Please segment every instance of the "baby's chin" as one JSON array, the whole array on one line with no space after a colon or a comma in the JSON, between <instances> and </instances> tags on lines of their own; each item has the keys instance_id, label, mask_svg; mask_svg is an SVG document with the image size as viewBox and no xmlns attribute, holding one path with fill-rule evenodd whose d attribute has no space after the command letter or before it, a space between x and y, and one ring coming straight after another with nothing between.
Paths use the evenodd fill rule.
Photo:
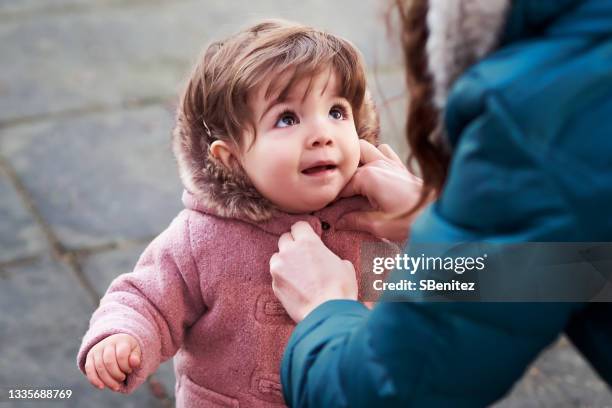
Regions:
<instances>
[{"instance_id":1,"label":"baby's chin","mask_svg":"<svg viewBox=\"0 0 612 408\"><path fill-rule=\"evenodd\" d=\"M314 193L309 193L313 189L305 189L304 194L298 194L289 201L287 202L280 203L269 197L267 198L280 209L285 212L295 214L306 213L310 213L321 210L339 199L339 196L348 182L344 177L341 181L337 180L335 184L330 183L329 185L315 188Z\"/></svg>"},{"instance_id":2,"label":"baby's chin","mask_svg":"<svg viewBox=\"0 0 612 408\"><path fill-rule=\"evenodd\" d=\"M286 203L282 205L277 204L277 207L286 212L294 214L305 213L310 213L321 210L338 199L340 191L336 191L335 194L322 194L321 197L302 197L302 200L296 200L295 203Z\"/></svg>"}]
</instances>

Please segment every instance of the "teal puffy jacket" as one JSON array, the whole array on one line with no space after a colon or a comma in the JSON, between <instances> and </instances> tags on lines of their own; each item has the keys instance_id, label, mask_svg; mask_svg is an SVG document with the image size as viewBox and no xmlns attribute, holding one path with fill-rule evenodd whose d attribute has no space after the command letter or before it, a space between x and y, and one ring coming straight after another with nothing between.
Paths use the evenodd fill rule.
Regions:
<instances>
[{"instance_id":1,"label":"teal puffy jacket","mask_svg":"<svg viewBox=\"0 0 612 408\"><path fill-rule=\"evenodd\" d=\"M612 242L612 0L515 0L512 5L500 47L466 71L453 85L446 104L445 125L454 152L447 183L439 200L425 210L412 227L411 240L418 242L491 240L513 242L535 241ZM281 370L284 395L290 407L476 407L489 405L503 396L521 376L530 362L562 333L566 334L608 384L612 383L612 303L380 303L371 311L354 301L337 301L322 303L297 326L286 349Z\"/></svg>"}]
</instances>

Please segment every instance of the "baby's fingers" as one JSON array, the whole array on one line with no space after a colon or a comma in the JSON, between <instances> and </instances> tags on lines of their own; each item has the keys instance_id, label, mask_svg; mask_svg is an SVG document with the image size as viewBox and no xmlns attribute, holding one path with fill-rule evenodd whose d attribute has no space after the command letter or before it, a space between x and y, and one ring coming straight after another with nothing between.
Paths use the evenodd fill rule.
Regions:
<instances>
[{"instance_id":1,"label":"baby's fingers","mask_svg":"<svg viewBox=\"0 0 612 408\"><path fill-rule=\"evenodd\" d=\"M113 390L118 391L119 389L119 383L108 373L103 357L103 350L106 350L107 347L103 347L102 349L96 349L93 356L94 360L94 364L97 374L100 379L104 384Z\"/></svg>"},{"instance_id":2,"label":"baby's fingers","mask_svg":"<svg viewBox=\"0 0 612 408\"><path fill-rule=\"evenodd\" d=\"M111 343L106 346L102 354L103 360L108 373L112 376L115 381L121 382L125 380L125 375L119 367L117 360L115 345Z\"/></svg>"},{"instance_id":3,"label":"baby's fingers","mask_svg":"<svg viewBox=\"0 0 612 408\"><path fill-rule=\"evenodd\" d=\"M94 386L100 389L104 389L104 384L100 379L97 374L94 363L93 353L90 351L87 356L85 364L85 369L86 375L90 383Z\"/></svg>"},{"instance_id":4,"label":"baby's fingers","mask_svg":"<svg viewBox=\"0 0 612 408\"><path fill-rule=\"evenodd\" d=\"M120 341L116 346L116 352L117 362L119 367L123 373L129 374L132 372L132 368L130 366L129 359L131 352L131 347L129 343L124 341Z\"/></svg>"}]
</instances>

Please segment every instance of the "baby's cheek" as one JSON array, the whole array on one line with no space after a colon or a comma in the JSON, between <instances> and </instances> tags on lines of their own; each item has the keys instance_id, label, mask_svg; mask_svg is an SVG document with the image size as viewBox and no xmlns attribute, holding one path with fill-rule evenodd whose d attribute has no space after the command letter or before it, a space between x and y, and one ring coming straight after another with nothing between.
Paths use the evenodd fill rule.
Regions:
<instances>
[{"instance_id":1,"label":"baby's cheek","mask_svg":"<svg viewBox=\"0 0 612 408\"><path fill-rule=\"evenodd\" d=\"M279 182L291 180L297 171L296 165L294 160L281 151L274 151L269 153L264 159L266 164L268 175Z\"/></svg>"},{"instance_id":2,"label":"baby's cheek","mask_svg":"<svg viewBox=\"0 0 612 408\"><path fill-rule=\"evenodd\" d=\"M267 156L261 159L261 164L259 178L260 193L263 193L269 199L277 204L285 201L295 194L294 188L296 184L295 179L296 170L294 165L291 161L284 158L280 152L272 152Z\"/></svg>"},{"instance_id":3,"label":"baby's cheek","mask_svg":"<svg viewBox=\"0 0 612 408\"><path fill-rule=\"evenodd\" d=\"M262 141L254 146L250 153L250 176L257 179L260 184L269 184L276 183L285 173L289 172L291 165L291 161L287 154L280 147L266 141Z\"/></svg>"}]
</instances>

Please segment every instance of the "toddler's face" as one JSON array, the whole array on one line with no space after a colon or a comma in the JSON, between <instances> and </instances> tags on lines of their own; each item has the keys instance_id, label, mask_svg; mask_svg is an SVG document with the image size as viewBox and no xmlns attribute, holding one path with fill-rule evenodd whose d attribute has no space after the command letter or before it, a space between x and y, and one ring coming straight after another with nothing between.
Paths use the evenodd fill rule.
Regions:
<instances>
[{"instance_id":1,"label":"toddler's face","mask_svg":"<svg viewBox=\"0 0 612 408\"><path fill-rule=\"evenodd\" d=\"M265 99L265 85L255 92L249 100L258 135L253 143L253 135L246 136L241 159L242 165L259 193L287 212L311 212L322 208L334 200L352 176L357 168L360 156L359 141L350 104L347 100L337 95L338 80L335 74L328 71L298 82L291 88L284 102L278 102L275 96Z\"/></svg>"}]
</instances>

